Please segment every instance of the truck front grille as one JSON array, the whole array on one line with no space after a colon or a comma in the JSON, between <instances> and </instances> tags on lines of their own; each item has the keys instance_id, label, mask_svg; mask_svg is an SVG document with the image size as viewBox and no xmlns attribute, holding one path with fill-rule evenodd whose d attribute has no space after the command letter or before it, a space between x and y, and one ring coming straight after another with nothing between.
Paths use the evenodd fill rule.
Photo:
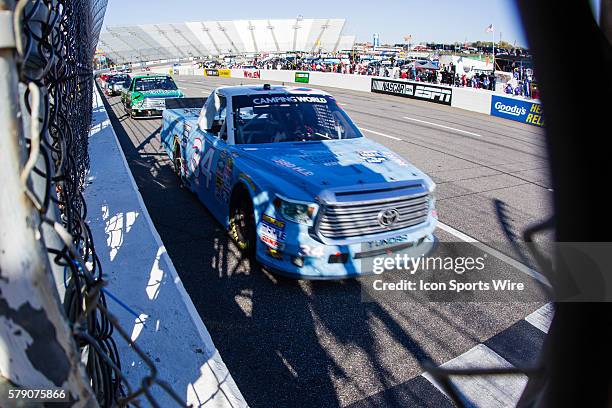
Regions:
<instances>
[{"instance_id":1,"label":"truck front grille","mask_svg":"<svg viewBox=\"0 0 612 408\"><path fill-rule=\"evenodd\" d=\"M403 196L391 199L327 204L322 206L317 227L320 234L326 238L339 239L371 235L398 230L419 225L427 220L429 208L429 195L426 191L421 193L408 196ZM384 220L381 224L381 218L388 209L392 213L396 213L396 220L390 225L384 225Z\"/></svg>"}]
</instances>

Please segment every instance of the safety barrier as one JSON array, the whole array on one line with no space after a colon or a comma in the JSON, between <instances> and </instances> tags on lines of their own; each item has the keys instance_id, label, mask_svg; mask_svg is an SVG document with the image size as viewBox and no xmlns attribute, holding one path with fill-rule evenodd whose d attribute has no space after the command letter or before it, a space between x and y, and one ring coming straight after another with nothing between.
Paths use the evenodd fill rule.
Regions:
<instances>
[{"instance_id":1,"label":"safety barrier","mask_svg":"<svg viewBox=\"0 0 612 408\"><path fill-rule=\"evenodd\" d=\"M243 69L231 69L231 77L267 81L286 82L331 87L368 92L377 92L431 102L508 119L537 126L543 126L544 122L540 102L536 100L527 100L523 98L510 96L500 93L478 89L457 87L398 79L358 75L312 71Z\"/></svg>"},{"instance_id":2,"label":"safety barrier","mask_svg":"<svg viewBox=\"0 0 612 408\"><path fill-rule=\"evenodd\" d=\"M498 92L469 88L453 87L445 85L382 77L324 72L313 71L271 70L250 68L242 69L195 69L191 66L176 67L152 69L154 72L169 73L176 75L192 75L214 77L226 77L255 80L302 84L317 86L331 87L359 91L380 93L426 101L516 121L542 127L544 123L540 101L511 96Z\"/></svg>"}]
</instances>

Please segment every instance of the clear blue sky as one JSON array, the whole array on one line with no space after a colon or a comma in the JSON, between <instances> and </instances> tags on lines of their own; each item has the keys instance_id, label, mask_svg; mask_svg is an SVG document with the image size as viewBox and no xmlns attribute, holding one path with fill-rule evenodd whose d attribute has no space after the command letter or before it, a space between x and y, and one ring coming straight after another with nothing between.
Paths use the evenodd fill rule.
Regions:
<instances>
[{"instance_id":1,"label":"clear blue sky","mask_svg":"<svg viewBox=\"0 0 612 408\"><path fill-rule=\"evenodd\" d=\"M211 20L296 18L299 14L306 18L345 18L347 22L344 33L356 35L358 41L371 41L373 33L380 33L381 43L402 42L405 35L411 34L413 43L425 41L445 42L491 40L493 35L484 31L487 25L494 24L496 42L501 32L503 40L523 46L527 46L518 11L512 0L370 0L224 0L220 1L184 0L109 0L105 20L105 25L140 24Z\"/></svg>"}]
</instances>

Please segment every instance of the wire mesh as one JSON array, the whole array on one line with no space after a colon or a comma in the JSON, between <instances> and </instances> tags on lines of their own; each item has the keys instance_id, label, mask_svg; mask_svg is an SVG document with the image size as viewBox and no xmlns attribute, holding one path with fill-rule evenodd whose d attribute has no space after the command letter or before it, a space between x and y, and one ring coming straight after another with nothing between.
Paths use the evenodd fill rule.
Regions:
<instances>
[{"instance_id":1,"label":"wire mesh","mask_svg":"<svg viewBox=\"0 0 612 408\"><path fill-rule=\"evenodd\" d=\"M63 306L76 343L80 350L93 391L100 406L139 405L138 396L144 396L153 407L159 406L152 394L151 387L157 386L181 406L186 405L169 385L158 378L156 367L143 351L131 341L130 337L108 310L104 292L105 281L87 221L87 208L83 195L89 163L88 142L92 113L93 71L92 61L106 6L106 0L21 0L15 6L16 43L19 60L18 70L23 91L21 104L24 108L25 144L28 156L20 177L27 188L26 194L39 213L42 224L40 229L54 235L44 237L46 243L54 242L59 243L55 249L48 244L47 249L56 267L64 268L65 293ZM115 332L124 339L149 368L149 373L134 390L121 372L121 364L114 337Z\"/></svg>"}]
</instances>

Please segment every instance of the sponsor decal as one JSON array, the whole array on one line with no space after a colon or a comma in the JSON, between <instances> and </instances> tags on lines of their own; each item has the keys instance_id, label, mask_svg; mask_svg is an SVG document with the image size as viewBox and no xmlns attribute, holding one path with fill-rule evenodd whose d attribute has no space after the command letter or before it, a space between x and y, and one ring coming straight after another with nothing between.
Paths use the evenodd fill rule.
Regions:
<instances>
[{"instance_id":1,"label":"sponsor decal","mask_svg":"<svg viewBox=\"0 0 612 408\"><path fill-rule=\"evenodd\" d=\"M259 239L269 247L273 249L282 250L284 249L284 244L275 240L274 239L264 235L261 235Z\"/></svg>"},{"instance_id":2,"label":"sponsor decal","mask_svg":"<svg viewBox=\"0 0 612 408\"><path fill-rule=\"evenodd\" d=\"M404 234L399 236L373 241L367 243L369 249L375 249L387 247L403 243L408 242L408 234Z\"/></svg>"},{"instance_id":3,"label":"sponsor decal","mask_svg":"<svg viewBox=\"0 0 612 408\"><path fill-rule=\"evenodd\" d=\"M269 225L277 228L281 230L284 230L285 226L285 222L280 220L278 220L266 214L263 214L262 219L263 222Z\"/></svg>"},{"instance_id":4,"label":"sponsor decal","mask_svg":"<svg viewBox=\"0 0 612 408\"><path fill-rule=\"evenodd\" d=\"M317 152L314 154L303 152L301 152L300 158L303 160L309 161L318 165L329 166L327 167L335 166L339 164L339 157L343 155L339 154L334 154L322 152Z\"/></svg>"},{"instance_id":5,"label":"sponsor decal","mask_svg":"<svg viewBox=\"0 0 612 408\"><path fill-rule=\"evenodd\" d=\"M198 137L193 140L193 148L190 159L188 164L188 168L191 174L193 174L197 178L200 173L200 167L201 153L203 149L203 142L201 138Z\"/></svg>"},{"instance_id":6,"label":"sponsor decal","mask_svg":"<svg viewBox=\"0 0 612 408\"><path fill-rule=\"evenodd\" d=\"M218 76L220 77L224 77L228 78L231 77L231 70L229 69L218 69Z\"/></svg>"},{"instance_id":7,"label":"sponsor decal","mask_svg":"<svg viewBox=\"0 0 612 408\"><path fill-rule=\"evenodd\" d=\"M286 234L281 227L280 229L272 223L265 222L265 214L262 218L263 221L260 225L258 229L260 240L273 249L284 249L284 243L286 240ZM273 218L268 216L270 220L272 220L278 223L279 221ZM283 226L284 229L284 223L280 222Z\"/></svg>"},{"instance_id":8,"label":"sponsor decal","mask_svg":"<svg viewBox=\"0 0 612 408\"><path fill-rule=\"evenodd\" d=\"M261 78L261 74L260 70L249 69L245 69L244 71L243 69L243 76L246 78L250 78L257 79Z\"/></svg>"},{"instance_id":9,"label":"sponsor decal","mask_svg":"<svg viewBox=\"0 0 612 408\"><path fill-rule=\"evenodd\" d=\"M206 69L204 72L205 76L219 76L219 70L215 69Z\"/></svg>"},{"instance_id":10,"label":"sponsor decal","mask_svg":"<svg viewBox=\"0 0 612 408\"><path fill-rule=\"evenodd\" d=\"M139 93L143 98L154 98L158 97L162 98L170 96L171 97L178 97L180 91L176 90L170 90L156 89L158 90L144 91L134 91Z\"/></svg>"},{"instance_id":11,"label":"sponsor decal","mask_svg":"<svg viewBox=\"0 0 612 408\"><path fill-rule=\"evenodd\" d=\"M268 105L272 104L295 103L327 103L327 99L323 97L311 96L277 96L273 97L269 97L253 98L253 105Z\"/></svg>"},{"instance_id":12,"label":"sponsor decal","mask_svg":"<svg viewBox=\"0 0 612 408\"><path fill-rule=\"evenodd\" d=\"M379 151L371 150L367 151L361 151L357 153L362 157L362 159L365 161L369 163L377 163L375 164L381 163L388 160L387 156L383 153Z\"/></svg>"},{"instance_id":13,"label":"sponsor decal","mask_svg":"<svg viewBox=\"0 0 612 408\"><path fill-rule=\"evenodd\" d=\"M310 176L314 175L314 173L295 164L287 161L283 159L276 159L272 161L281 166L291 169L296 172L304 176Z\"/></svg>"},{"instance_id":14,"label":"sponsor decal","mask_svg":"<svg viewBox=\"0 0 612 408\"><path fill-rule=\"evenodd\" d=\"M492 95L490 115L508 119L541 127L545 125L542 108L540 103L517 99Z\"/></svg>"},{"instance_id":15,"label":"sponsor decal","mask_svg":"<svg viewBox=\"0 0 612 408\"><path fill-rule=\"evenodd\" d=\"M397 81L384 79L372 78L371 83L371 91L375 93L380 93L400 96L415 99L423 100L451 106L452 94L452 89L445 87L435 85L404 81Z\"/></svg>"},{"instance_id":16,"label":"sponsor decal","mask_svg":"<svg viewBox=\"0 0 612 408\"><path fill-rule=\"evenodd\" d=\"M295 82L298 83L309 83L309 73L307 72L296 72L295 75Z\"/></svg>"},{"instance_id":17,"label":"sponsor decal","mask_svg":"<svg viewBox=\"0 0 612 408\"><path fill-rule=\"evenodd\" d=\"M300 94L296 93L294 94L278 94L256 95L237 95L232 98L234 108L246 107L263 106L283 104L296 104L300 103L321 104L335 103L335 100L331 97L327 95Z\"/></svg>"},{"instance_id":18,"label":"sponsor decal","mask_svg":"<svg viewBox=\"0 0 612 408\"><path fill-rule=\"evenodd\" d=\"M398 165L404 167L408 166L408 163L405 161L398 155L392 152L389 152L385 155L387 155L389 159Z\"/></svg>"},{"instance_id":19,"label":"sponsor decal","mask_svg":"<svg viewBox=\"0 0 612 408\"><path fill-rule=\"evenodd\" d=\"M324 256L324 250L323 246L300 245L300 248L299 255L307 257L312 257L319 258L323 256Z\"/></svg>"},{"instance_id":20,"label":"sponsor decal","mask_svg":"<svg viewBox=\"0 0 612 408\"><path fill-rule=\"evenodd\" d=\"M260 235L266 236L275 240L279 242L284 242L286 239L286 233L280 229L265 223L261 223L259 229Z\"/></svg>"},{"instance_id":21,"label":"sponsor decal","mask_svg":"<svg viewBox=\"0 0 612 408\"><path fill-rule=\"evenodd\" d=\"M215 196L217 200L223 203L229 202L233 168L233 157L229 156L226 152L222 152L217 162L217 165L215 173Z\"/></svg>"}]
</instances>

